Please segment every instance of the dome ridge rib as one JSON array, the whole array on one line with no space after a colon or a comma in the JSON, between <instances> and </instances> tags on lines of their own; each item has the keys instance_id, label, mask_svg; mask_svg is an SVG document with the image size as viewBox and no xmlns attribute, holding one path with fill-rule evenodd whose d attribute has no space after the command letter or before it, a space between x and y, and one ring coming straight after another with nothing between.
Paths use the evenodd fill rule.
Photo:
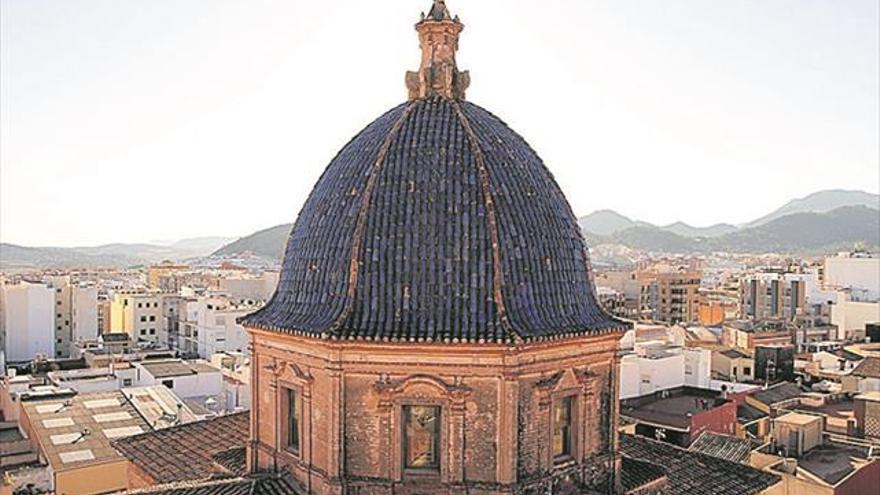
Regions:
<instances>
[{"instance_id":1,"label":"dome ridge rib","mask_svg":"<svg viewBox=\"0 0 880 495\"><path fill-rule=\"evenodd\" d=\"M487 215L487 219L490 232L493 262L493 299L497 307L498 315L502 325L509 334L512 340L517 343L521 342L522 338L513 328L508 318L502 290L504 280L499 246L500 246L495 206L490 185L490 180L485 161L478 139L467 117L461 109L457 101L453 100L452 105L467 135L470 146L474 154L475 163L477 167Z\"/></svg>"},{"instance_id":2,"label":"dome ridge rib","mask_svg":"<svg viewBox=\"0 0 880 495\"><path fill-rule=\"evenodd\" d=\"M403 124L420 101L414 101L409 103L391 128L383 141L375 161L370 171L370 175L365 186L352 239L346 303L336 319L327 330L328 333L335 336L352 311L358 282L359 260L364 239L368 209L379 171L384 163L389 150L394 139L398 134Z\"/></svg>"}]
</instances>

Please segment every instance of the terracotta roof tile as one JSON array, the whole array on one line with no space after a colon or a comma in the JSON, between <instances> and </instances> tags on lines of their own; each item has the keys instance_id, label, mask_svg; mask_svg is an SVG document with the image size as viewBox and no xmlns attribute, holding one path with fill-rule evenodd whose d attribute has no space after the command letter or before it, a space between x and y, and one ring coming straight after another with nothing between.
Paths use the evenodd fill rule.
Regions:
<instances>
[{"instance_id":1,"label":"terracotta roof tile","mask_svg":"<svg viewBox=\"0 0 880 495\"><path fill-rule=\"evenodd\" d=\"M181 482L165 484L142 489L119 492L119 495L249 495L298 495L304 492L288 479L282 477L267 475L244 478L234 478L193 482Z\"/></svg>"},{"instance_id":2,"label":"terracotta roof tile","mask_svg":"<svg viewBox=\"0 0 880 495\"><path fill-rule=\"evenodd\" d=\"M780 477L748 466L707 455L686 450L670 444L632 435L621 435L621 448L623 456L660 466L666 470L668 481L666 491L662 492L667 495L750 495L759 493L780 481Z\"/></svg>"},{"instance_id":3,"label":"terracotta roof tile","mask_svg":"<svg viewBox=\"0 0 880 495\"><path fill-rule=\"evenodd\" d=\"M855 367L851 373L854 376L869 378L880 378L880 358L876 357L866 357L859 365Z\"/></svg>"},{"instance_id":4,"label":"terracotta roof tile","mask_svg":"<svg viewBox=\"0 0 880 495\"><path fill-rule=\"evenodd\" d=\"M157 484L194 480L202 480L210 477L218 471L214 456L221 453L227 453L232 449L245 447L248 438L249 426L248 412L244 412L191 423L130 437L115 442L114 447L132 463L154 479ZM224 462L219 466L227 466Z\"/></svg>"}]
</instances>

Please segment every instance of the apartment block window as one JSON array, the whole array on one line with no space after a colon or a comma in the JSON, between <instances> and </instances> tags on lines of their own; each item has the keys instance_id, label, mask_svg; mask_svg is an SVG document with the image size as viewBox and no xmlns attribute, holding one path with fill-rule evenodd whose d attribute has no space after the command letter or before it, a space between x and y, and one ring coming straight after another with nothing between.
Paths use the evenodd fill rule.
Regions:
<instances>
[{"instance_id":1,"label":"apartment block window","mask_svg":"<svg viewBox=\"0 0 880 495\"><path fill-rule=\"evenodd\" d=\"M142 315L141 317L140 315L140 320L141 322L145 322L147 321L147 317Z\"/></svg>"},{"instance_id":2,"label":"apartment block window","mask_svg":"<svg viewBox=\"0 0 880 495\"><path fill-rule=\"evenodd\" d=\"M124 387L128 387L132 386L132 379L130 378L124 378L123 381L123 385Z\"/></svg>"},{"instance_id":3,"label":"apartment block window","mask_svg":"<svg viewBox=\"0 0 880 495\"><path fill-rule=\"evenodd\" d=\"M142 303L139 302L137 305L138 308L142 308L142 306L143 308Z\"/></svg>"},{"instance_id":4,"label":"apartment block window","mask_svg":"<svg viewBox=\"0 0 880 495\"><path fill-rule=\"evenodd\" d=\"M154 315L150 315L149 317L149 321L151 322L155 322L156 320L156 316Z\"/></svg>"},{"instance_id":5,"label":"apartment block window","mask_svg":"<svg viewBox=\"0 0 880 495\"><path fill-rule=\"evenodd\" d=\"M155 335L156 333L156 329L154 328L150 328L149 330L149 334L151 335Z\"/></svg>"},{"instance_id":6,"label":"apartment block window","mask_svg":"<svg viewBox=\"0 0 880 495\"><path fill-rule=\"evenodd\" d=\"M571 456L573 452L573 420L572 416L574 400L574 396L570 396L554 400L553 405L553 454L555 459L563 459Z\"/></svg>"},{"instance_id":7,"label":"apartment block window","mask_svg":"<svg viewBox=\"0 0 880 495\"><path fill-rule=\"evenodd\" d=\"M405 468L423 470L439 470L441 408L437 406L403 406L404 425L403 452Z\"/></svg>"},{"instance_id":8,"label":"apartment block window","mask_svg":"<svg viewBox=\"0 0 880 495\"><path fill-rule=\"evenodd\" d=\"M300 396L296 389L284 389L284 399L285 403L284 412L284 425L287 450L295 454L299 454L300 450L301 401Z\"/></svg>"}]
</instances>

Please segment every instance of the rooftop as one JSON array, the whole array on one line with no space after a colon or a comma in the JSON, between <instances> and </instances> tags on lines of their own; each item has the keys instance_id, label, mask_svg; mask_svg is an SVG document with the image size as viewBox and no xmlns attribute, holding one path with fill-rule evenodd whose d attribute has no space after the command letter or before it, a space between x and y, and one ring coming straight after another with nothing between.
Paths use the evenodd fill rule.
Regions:
<instances>
[{"instance_id":1,"label":"rooftop","mask_svg":"<svg viewBox=\"0 0 880 495\"><path fill-rule=\"evenodd\" d=\"M119 391L75 395L68 398L55 398L39 401L22 402L22 407L36 436L42 452L56 471L122 458L111 445L113 440L149 431L150 427Z\"/></svg>"},{"instance_id":2,"label":"rooftop","mask_svg":"<svg viewBox=\"0 0 880 495\"><path fill-rule=\"evenodd\" d=\"M121 495L147 494L154 495L295 495L302 492L289 480L283 477L267 475L262 476L230 478L206 480L198 482L183 482L164 484L143 489L120 492Z\"/></svg>"},{"instance_id":3,"label":"rooftop","mask_svg":"<svg viewBox=\"0 0 880 495\"><path fill-rule=\"evenodd\" d=\"M157 484L206 479L218 470L229 471L228 465L231 457L230 450L244 448L248 439L249 425L248 413L238 413L191 423L127 438L114 443L114 447L140 469L154 479ZM217 454L227 453L216 459Z\"/></svg>"},{"instance_id":4,"label":"rooftop","mask_svg":"<svg viewBox=\"0 0 880 495\"><path fill-rule=\"evenodd\" d=\"M751 452L755 446L751 441L736 437L709 432L703 432L688 448L689 451L696 452L738 463L747 463L750 457Z\"/></svg>"},{"instance_id":5,"label":"rooftop","mask_svg":"<svg viewBox=\"0 0 880 495\"><path fill-rule=\"evenodd\" d=\"M191 362L178 359L170 360L153 360L141 362L137 364L146 370L157 379L194 375L200 373L206 373L219 372L219 369L213 367L206 363L197 361Z\"/></svg>"},{"instance_id":6,"label":"rooftop","mask_svg":"<svg viewBox=\"0 0 880 495\"><path fill-rule=\"evenodd\" d=\"M730 359L748 358L752 357L746 353L736 349L725 349L725 350L718 352L722 355Z\"/></svg>"},{"instance_id":7,"label":"rooftop","mask_svg":"<svg viewBox=\"0 0 880 495\"><path fill-rule=\"evenodd\" d=\"M880 378L880 357L875 357L871 356L866 358L852 370L851 374L854 376L866 378Z\"/></svg>"},{"instance_id":8,"label":"rooftop","mask_svg":"<svg viewBox=\"0 0 880 495\"><path fill-rule=\"evenodd\" d=\"M768 415L762 411L744 403L742 403L737 405L737 420L742 423L747 423L767 417Z\"/></svg>"},{"instance_id":9,"label":"rooftop","mask_svg":"<svg viewBox=\"0 0 880 495\"><path fill-rule=\"evenodd\" d=\"M621 482L625 493L644 486L647 484L657 481L666 477L666 471L660 466L649 462L641 461L624 456L622 457L621 474Z\"/></svg>"},{"instance_id":10,"label":"rooftop","mask_svg":"<svg viewBox=\"0 0 880 495\"><path fill-rule=\"evenodd\" d=\"M812 449L798 459L797 467L819 478L832 486L838 483L855 471L872 462L868 458L869 448L861 446L831 442L826 442L825 444Z\"/></svg>"},{"instance_id":11,"label":"rooftop","mask_svg":"<svg viewBox=\"0 0 880 495\"><path fill-rule=\"evenodd\" d=\"M622 401L620 414L638 420L676 428L683 430L688 430L690 426L690 416L704 412L729 402L725 399L720 398L720 393L713 390L707 390L689 387L682 387L675 389L658 392L650 395L633 398Z\"/></svg>"},{"instance_id":12,"label":"rooftop","mask_svg":"<svg viewBox=\"0 0 880 495\"><path fill-rule=\"evenodd\" d=\"M621 449L624 456L663 467L667 473L668 483L665 495L750 495L759 493L780 481L779 476L738 463L696 452L692 452L670 444L632 435L621 435Z\"/></svg>"},{"instance_id":13,"label":"rooftop","mask_svg":"<svg viewBox=\"0 0 880 495\"><path fill-rule=\"evenodd\" d=\"M787 382L781 382L755 393L749 395L763 404L771 405L797 398L801 396L803 392L799 386L793 383Z\"/></svg>"},{"instance_id":14,"label":"rooftop","mask_svg":"<svg viewBox=\"0 0 880 495\"><path fill-rule=\"evenodd\" d=\"M821 417L816 415L793 412L789 412L774 419L775 422L791 425L797 425L801 426L817 422L821 422Z\"/></svg>"},{"instance_id":15,"label":"rooftop","mask_svg":"<svg viewBox=\"0 0 880 495\"><path fill-rule=\"evenodd\" d=\"M199 418L169 389L162 385L143 387L125 388L121 391L153 429L160 429L192 422Z\"/></svg>"}]
</instances>

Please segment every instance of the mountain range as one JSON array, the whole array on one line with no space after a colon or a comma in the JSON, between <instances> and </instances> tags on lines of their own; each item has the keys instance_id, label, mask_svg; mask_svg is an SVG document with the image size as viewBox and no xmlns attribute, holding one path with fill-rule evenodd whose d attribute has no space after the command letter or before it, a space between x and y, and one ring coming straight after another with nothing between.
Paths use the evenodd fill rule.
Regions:
<instances>
[{"instance_id":1,"label":"mountain range","mask_svg":"<svg viewBox=\"0 0 880 495\"><path fill-rule=\"evenodd\" d=\"M614 247L644 251L676 253L736 252L749 253L818 253L849 249L857 245L871 249L880 248L880 195L857 191L827 190L794 200L753 221L738 225L720 223L707 227L694 227L682 222L661 226L632 219L611 210L600 210L580 218L578 222L591 248L603 252L620 251ZM72 248L35 248L0 243L0 267L114 267L143 265L167 259L180 260L208 256L233 256L248 252L273 262L281 259L292 224L282 224L233 240L220 237L185 239L168 245L148 244L116 244L94 247Z\"/></svg>"},{"instance_id":2,"label":"mountain range","mask_svg":"<svg viewBox=\"0 0 880 495\"><path fill-rule=\"evenodd\" d=\"M755 220L737 226L729 223L721 223L706 227L694 227L682 222L678 222L664 226L658 226L645 222L631 219L611 210L600 210L579 219L579 225L584 232L596 236L609 236L633 228L657 229L689 238L715 238L750 228L760 227L780 218L797 213L827 213L843 207L862 206L880 211L880 195L860 191L826 190L790 201L781 207Z\"/></svg>"},{"instance_id":3,"label":"mountain range","mask_svg":"<svg viewBox=\"0 0 880 495\"><path fill-rule=\"evenodd\" d=\"M141 243L131 244L117 243L98 246L65 248L55 247L29 247L6 243L0 243L0 268L54 268L77 267L91 268L98 267L126 267L144 265L166 260L173 260L177 261L207 256L235 239L224 237L199 237L180 240L172 243L164 244Z\"/></svg>"}]
</instances>

